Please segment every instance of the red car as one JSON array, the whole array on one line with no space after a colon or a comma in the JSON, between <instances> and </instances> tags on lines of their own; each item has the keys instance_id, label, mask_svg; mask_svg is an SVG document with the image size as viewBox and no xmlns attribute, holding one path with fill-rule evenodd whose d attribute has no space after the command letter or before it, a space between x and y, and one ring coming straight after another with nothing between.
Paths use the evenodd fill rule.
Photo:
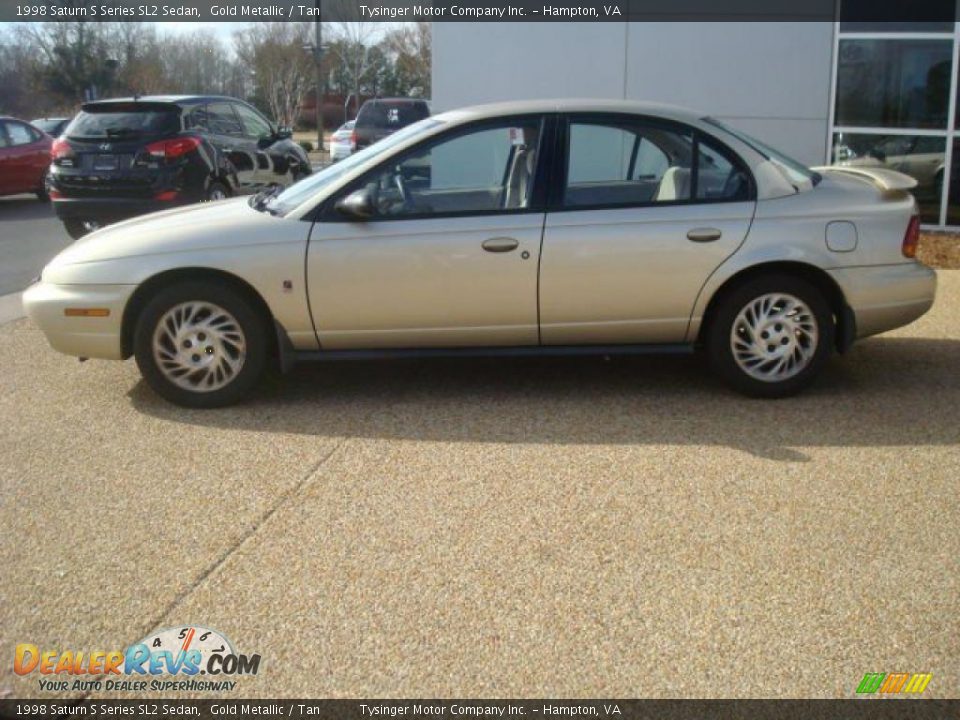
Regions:
<instances>
[{"instance_id":1,"label":"red car","mask_svg":"<svg viewBox=\"0 0 960 720\"><path fill-rule=\"evenodd\" d=\"M42 200L48 200L45 180L51 160L51 152L52 138L26 122L8 117L0 117L0 195L9 195L23 193L34 193Z\"/></svg>"}]
</instances>

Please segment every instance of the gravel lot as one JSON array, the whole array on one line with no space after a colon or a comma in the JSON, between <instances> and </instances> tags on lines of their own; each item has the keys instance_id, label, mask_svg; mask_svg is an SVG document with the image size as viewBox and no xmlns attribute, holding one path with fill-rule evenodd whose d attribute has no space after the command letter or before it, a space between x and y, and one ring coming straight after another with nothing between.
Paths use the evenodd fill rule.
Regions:
<instances>
[{"instance_id":1,"label":"gravel lot","mask_svg":"<svg viewBox=\"0 0 960 720\"><path fill-rule=\"evenodd\" d=\"M262 654L261 675L242 680L233 696L663 696L849 696L865 672L933 672L926 696L960 697L960 311L960 271L944 271L934 312L909 328L862 343L834 363L811 393L783 402L750 401L731 394L702 372L698 360L661 358L399 362L306 367L267 385L250 404L221 411L189 412L161 403L140 381L134 363L78 362L50 350L25 319L0 326L0 649L0 693L38 697L37 679L12 676L10 655L16 642L83 650L121 648L159 627L195 623L222 630L241 652Z\"/></svg>"}]
</instances>

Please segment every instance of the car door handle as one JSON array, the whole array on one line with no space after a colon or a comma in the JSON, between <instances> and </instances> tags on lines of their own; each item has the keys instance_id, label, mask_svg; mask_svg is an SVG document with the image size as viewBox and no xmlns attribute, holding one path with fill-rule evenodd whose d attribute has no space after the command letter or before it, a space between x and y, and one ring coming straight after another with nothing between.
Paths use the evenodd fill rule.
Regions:
<instances>
[{"instance_id":1,"label":"car door handle","mask_svg":"<svg viewBox=\"0 0 960 720\"><path fill-rule=\"evenodd\" d=\"M722 232L718 229L714 228L697 228L690 230L687 234L687 238L694 242L711 242L717 240L722 236Z\"/></svg>"},{"instance_id":2,"label":"car door handle","mask_svg":"<svg viewBox=\"0 0 960 720\"><path fill-rule=\"evenodd\" d=\"M485 240L482 244L483 249L489 252L500 253L512 251L519 246L518 240L508 237L496 237Z\"/></svg>"}]
</instances>

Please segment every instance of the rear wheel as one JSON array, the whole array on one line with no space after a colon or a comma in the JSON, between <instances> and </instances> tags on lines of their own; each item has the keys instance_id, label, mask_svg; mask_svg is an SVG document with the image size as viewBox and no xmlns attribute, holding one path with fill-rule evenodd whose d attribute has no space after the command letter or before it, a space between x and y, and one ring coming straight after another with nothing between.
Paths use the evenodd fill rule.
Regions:
<instances>
[{"instance_id":1,"label":"rear wheel","mask_svg":"<svg viewBox=\"0 0 960 720\"><path fill-rule=\"evenodd\" d=\"M225 199L230 196L228 188L220 182L214 182L207 188L206 199L208 201L216 201Z\"/></svg>"},{"instance_id":2,"label":"rear wheel","mask_svg":"<svg viewBox=\"0 0 960 720\"><path fill-rule=\"evenodd\" d=\"M187 281L161 291L146 305L137 322L134 335L134 354L141 373L153 390L166 399L178 405L195 408L212 408L232 404L240 400L261 378L266 363L268 338L267 321L246 297L228 285L216 282Z\"/></svg>"},{"instance_id":3,"label":"rear wheel","mask_svg":"<svg viewBox=\"0 0 960 720\"><path fill-rule=\"evenodd\" d=\"M778 275L750 280L723 297L707 332L706 344L710 362L717 374L738 391L756 397L776 398L795 394L811 383L827 361L834 343L834 320L827 300L816 286L800 278L787 275Z\"/></svg>"},{"instance_id":4,"label":"rear wheel","mask_svg":"<svg viewBox=\"0 0 960 720\"><path fill-rule=\"evenodd\" d=\"M88 219L69 218L62 221L69 236L74 239L78 239L104 226L100 221Z\"/></svg>"}]
</instances>

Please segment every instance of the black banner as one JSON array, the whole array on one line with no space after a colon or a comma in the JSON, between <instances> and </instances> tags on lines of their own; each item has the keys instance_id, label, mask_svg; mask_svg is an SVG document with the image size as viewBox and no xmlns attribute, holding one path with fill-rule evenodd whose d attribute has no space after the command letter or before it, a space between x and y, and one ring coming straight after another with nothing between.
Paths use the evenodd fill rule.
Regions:
<instances>
[{"instance_id":1,"label":"black banner","mask_svg":"<svg viewBox=\"0 0 960 720\"><path fill-rule=\"evenodd\" d=\"M557 720L593 718L612 720L879 720L906 718L913 720L956 720L960 715L960 700L879 699L869 700L494 700L294 700L285 699L234 700L0 700L0 718L98 717L166 720L170 718L224 718L238 720L273 718L320 718L336 720L508 720Z\"/></svg>"},{"instance_id":2,"label":"black banner","mask_svg":"<svg viewBox=\"0 0 960 720\"><path fill-rule=\"evenodd\" d=\"M940 25L955 22L956 10L953 0L792 0L592 0L579 2L568 0L403 0L153 0L3 0L0 4L0 21L176 22L191 21L255 22L259 21L392 22L415 21L450 22L596 22L705 20L718 21L842 21L854 23L895 23L920 29L940 29Z\"/></svg>"},{"instance_id":3,"label":"black banner","mask_svg":"<svg viewBox=\"0 0 960 720\"><path fill-rule=\"evenodd\" d=\"M837 0L727 0L721 4L713 0L584 0L580 2L541 0L387 0L153 0L4 0L0 5L0 21L43 22L191 22L323 21L328 22L605 22L684 20L751 21L757 20L832 21L837 18ZM895 20L900 21L937 20L944 11L934 3L900 3ZM865 5L864 12L872 14L874 5Z\"/></svg>"}]
</instances>

